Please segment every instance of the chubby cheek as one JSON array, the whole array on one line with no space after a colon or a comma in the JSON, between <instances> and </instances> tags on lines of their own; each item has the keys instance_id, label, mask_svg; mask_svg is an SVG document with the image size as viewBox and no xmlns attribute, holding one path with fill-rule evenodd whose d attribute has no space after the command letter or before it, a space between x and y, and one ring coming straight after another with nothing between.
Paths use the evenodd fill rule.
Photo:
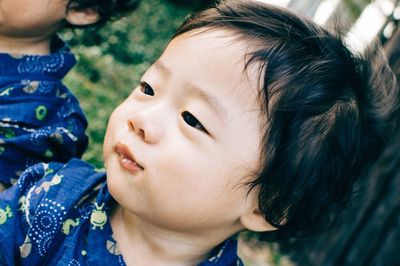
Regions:
<instances>
[{"instance_id":1,"label":"chubby cheek","mask_svg":"<svg viewBox=\"0 0 400 266\"><path fill-rule=\"evenodd\" d=\"M174 227L181 229L189 226L189 229L201 228L205 226L219 226L234 223L240 215L246 197L245 193L241 193L240 189L235 189L219 184L213 184L213 176L209 176L208 178L197 180L197 182L192 182L177 184L167 184L162 187L160 192L152 195L154 196L146 203L150 203L147 209L152 209L152 219L160 221Z\"/></svg>"},{"instance_id":2,"label":"chubby cheek","mask_svg":"<svg viewBox=\"0 0 400 266\"><path fill-rule=\"evenodd\" d=\"M199 204L202 206L207 199L216 199L216 205L218 199L223 199L227 192L233 187L231 177L237 173L234 164L224 165L220 158L207 156L203 157L193 152L178 157L173 155L168 156L170 159L159 160L158 166L153 168L152 176L155 177L151 181L153 186L158 186L158 195L166 195L167 197L161 200L172 205L176 204L176 202L180 202L186 206L191 206Z\"/></svg>"}]
</instances>

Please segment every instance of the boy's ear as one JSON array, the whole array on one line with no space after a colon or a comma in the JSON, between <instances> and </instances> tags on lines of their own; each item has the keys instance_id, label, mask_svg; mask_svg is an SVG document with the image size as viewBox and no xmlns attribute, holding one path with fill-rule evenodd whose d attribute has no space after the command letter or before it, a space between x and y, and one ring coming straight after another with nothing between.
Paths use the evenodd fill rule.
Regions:
<instances>
[{"instance_id":1,"label":"boy's ear","mask_svg":"<svg viewBox=\"0 0 400 266\"><path fill-rule=\"evenodd\" d=\"M72 25L79 26L84 26L93 24L100 20L100 16L98 12L95 8L70 8L66 14L65 18L68 23Z\"/></svg>"},{"instance_id":2,"label":"boy's ear","mask_svg":"<svg viewBox=\"0 0 400 266\"><path fill-rule=\"evenodd\" d=\"M258 192L255 188L248 195L246 203L245 212L240 217L240 221L243 226L250 231L259 232L273 231L278 229L267 222L264 215L259 209Z\"/></svg>"},{"instance_id":3,"label":"boy's ear","mask_svg":"<svg viewBox=\"0 0 400 266\"><path fill-rule=\"evenodd\" d=\"M240 219L241 224L247 229L251 231L257 232L261 232L272 231L277 230L277 228L273 226L266 221L264 217L264 214L260 211L258 207L255 207L248 212L241 216Z\"/></svg>"}]
</instances>

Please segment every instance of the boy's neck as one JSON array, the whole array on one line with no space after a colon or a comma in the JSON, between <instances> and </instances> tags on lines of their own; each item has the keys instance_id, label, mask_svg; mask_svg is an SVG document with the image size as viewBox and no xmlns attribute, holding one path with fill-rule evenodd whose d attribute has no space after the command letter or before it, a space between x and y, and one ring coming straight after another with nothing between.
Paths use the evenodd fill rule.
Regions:
<instances>
[{"instance_id":1,"label":"boy's neck","mask_svg":"<svg viewBox=\"0 0 400 266\"><path fill-rule=\"evenodd\" d=\"M117 242L127 265L196 265L207 258L210 252L215 246L219 244L218 240L214 241L208 237L196 235L184 234L177 232L170 232L148 223L139 219L131 213L125 211L120 206L113 215L111 220L111 224L114 235L113 236Z\"/></svg>"},{"instance_id":2,"label":"boy's neck","mask_svg":"<svg viewBox=\"0 0 400 266\"><path fill-rule=\"evenodd\" d=\"M50 48L52 37L53 36L49 36L41 38L16 38L5 36L0 36L0 53L19 54L35 54L42 55L50 53Z\"/></svg>"}]
</instances>

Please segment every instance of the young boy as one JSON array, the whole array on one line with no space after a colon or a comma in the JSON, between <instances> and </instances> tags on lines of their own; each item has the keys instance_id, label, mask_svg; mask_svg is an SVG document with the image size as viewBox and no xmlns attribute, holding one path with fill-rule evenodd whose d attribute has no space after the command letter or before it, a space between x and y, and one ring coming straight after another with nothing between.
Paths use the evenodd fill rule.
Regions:
<instances>
[{"instance_id":1,"label":"young boy","mask_svg":"<svg viewBox=\"0 0 400 266\"><path fill-rule=\"evenodd\" d=\"M77 100L66 87L62 84L61 80L75 64L75 58L66 45L57 37L56 32L64 27L101 26L111 18L117 17L136 8L138 1L134 0L93 1L81 0L17 0L2 0L0 4L0 97L0 186L9 187L27 167L39 162L56 161L66 162L73 157L80 157L87 147L87 138L85 134L86 120Z\"/></svg>"},{"instance_id":2,"label":"young boy","mask_svg":"<svg viewBox=\"0 0 400 266\"><path fill-rule=\"evenodd\" d=\"M0 259L6 265L243 265L237 255L235 235L244 230L263 232L274 230L292 235L308 233L331 223L350 194L354 180L364 166L378 156L394 127L392 119L397 113L397 88L392 74L385 64L381 64L378 72L372 72L369 62L351 53L338 38L307 20L282 9L251 1L226 1L186 20L160 57L144 74L139 86L113 113L110 119L104 143L106 173L96 172L91 166L75 158L65 165L58 163L38 164L25 171L15 186L0 194Z\"/></svg>"}]
</instances>

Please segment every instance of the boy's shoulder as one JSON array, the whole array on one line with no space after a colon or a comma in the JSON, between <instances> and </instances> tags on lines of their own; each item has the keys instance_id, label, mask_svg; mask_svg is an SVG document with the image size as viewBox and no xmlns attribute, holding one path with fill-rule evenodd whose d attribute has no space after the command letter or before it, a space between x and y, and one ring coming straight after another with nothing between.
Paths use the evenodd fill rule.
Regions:
<instances>
[{"instance_id":1,"label":"boy's shoulder","mask_svg":"<svg viewBox=\"0 0 400 266\"><path fill-rule=\"evenodd\" d=\"M242 266L244 265L237 253L238 243L236 237L231 237L223 242L212 251L209 258L198 265L199 266Z\"/></svg>"},{"instance_id":2,"label":"boy's shoulder","mask_svg":"<svg viewBox=\"0 0 400 266\"><path fill-rule=\"evenodd\" d=\"M105 173L95 169L94 166L78 159L71 159L67 164L57 163L41 163L27 169L21 176L17 184L17 188L16 189L20 191L21 196L25 196L29 202L31 208L36 209L40 203L44 201L51 202L62 202L66 209L70 204L71 208L81 197L85 195L105 179Z\"/></svg>"},{"instance_id":3,"label":"boy's shoulder","mask_svg":"<svg viewBox=\"0 0 400 266\"><path fill-rule=\"evenodd\" d=\"M12 204L16 202L20 205L18 210L25 212L27 218L39 208L43 204L57 202L57 206L65 205L60 209L67 209L72 206L90 191L94 189L105 181L105 172L96 170L94 166L78 159L72 159L67 164L53 162L37 164L29 168L21 174L20 178L14 186L4 192L0 193L0 208L5 207L4 205L8 203Z\"/></svg>"}]
</instances>

